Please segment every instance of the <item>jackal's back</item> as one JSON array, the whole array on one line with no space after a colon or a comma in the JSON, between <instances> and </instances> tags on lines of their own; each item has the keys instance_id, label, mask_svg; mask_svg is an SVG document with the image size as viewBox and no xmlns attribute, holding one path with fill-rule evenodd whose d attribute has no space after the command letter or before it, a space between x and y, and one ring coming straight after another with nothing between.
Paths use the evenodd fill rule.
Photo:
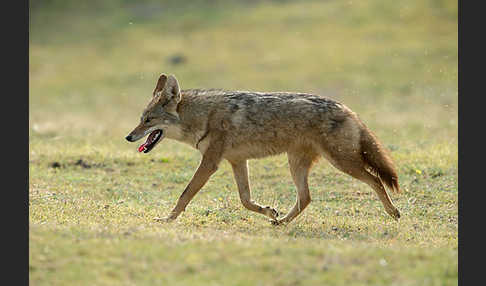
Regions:
<instances>
[{"instance_id":1,"label":"jackal's back","mask_svg":"<svg viewBox=\"0 0 486 286\"><path fill-rule=\"evenodd\" d=\"M258 157L281 153L287 151L296 141L321 141L323 137L338 131L352 112L345 105L326 97L312 94L284 92L260 92L213 90L183 90L183 98L190 102L192 114L198 114L199 119L193 118L192 122L208 129L225 129L227 144L233 149L243 149L247 152L252 153L251 157Z\"/></svg>"},{"instance_id":2,"label":"jackal's back","mask_svg":"<svg viewBox=\"0 0 486 286\"><path fill-rule=\"evenodd\" d=\"M319 95L303 93L279 92L228 91L215 89L207 90L195 89L197 90L184 90L185 97L198 104L199 108L207 109L207 113L220 113L219 117L226 119L234 131L250 130L254 130L258 132L266 130L268 128L290 128L294 131L304 131L309 128L319 128L324 132L331 131L339 126L340 123L349 115L350 111L346 106L332 99Z\"/></svg>"}]
</instances>

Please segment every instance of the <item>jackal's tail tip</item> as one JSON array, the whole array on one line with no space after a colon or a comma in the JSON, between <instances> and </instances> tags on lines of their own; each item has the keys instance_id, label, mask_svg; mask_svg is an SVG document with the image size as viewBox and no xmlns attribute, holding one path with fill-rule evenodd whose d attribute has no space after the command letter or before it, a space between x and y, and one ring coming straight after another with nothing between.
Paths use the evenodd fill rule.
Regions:
<instances>
[{"instance_id":1,"label":"jackal's tail tip","mask_svg":"<svg viewBox=\"0 0 486 286\"><path fill-rule=\"evenodd\" d=\"M385 186L389 188L392 192L396 193L400 193L402 192L399 185L397 172L394 164L390 156L387 151L379 142L372 132L366 128L362 132L361 145L363 158L366 163L370 167L370 171L380 179Z\"/></svg>"}]
</instances>

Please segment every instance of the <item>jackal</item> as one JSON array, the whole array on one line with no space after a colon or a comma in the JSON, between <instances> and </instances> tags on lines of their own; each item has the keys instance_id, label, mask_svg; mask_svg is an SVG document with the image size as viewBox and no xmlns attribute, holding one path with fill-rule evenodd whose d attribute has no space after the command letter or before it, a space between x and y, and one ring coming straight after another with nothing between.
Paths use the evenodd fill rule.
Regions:
<instances>
[{"instance_id":1,"label":"jackal","mask_svg":"<svg viewBox=\"0 0 486 286\"><path fill-rule=\"evenodd\" d=\"M301 213L311 201L308 184L308 175L312 167L322 155L335 167L345 173L369 185L377 194L388 214L398 221L400 214L388 195L385 186L398 193L400 189L396 169L388 153L373 134L352 110L341 103L325 97L308 93L228 91L216 89L195 89L181 90L177 79L172 75L161 74L159 78L150 101L142 114L139 125L125 138L132 143L149 134L145 142L139 147L139 151L146 153L152 150L163 138L170 138L190 145L201 152L202 156L199 166L168 217L160 220L169 221L175 219L186 207L190 201L216 171L221 160L225 159L231 164L242 204L249 210L268 216L273 224L288 223ZM277 210L269 206L261 206L251 199L247 159L259 158L282 153L287 153L291 175L297 190L296 205L284 216L279 219Z\"/></svg>"}]
</instances>

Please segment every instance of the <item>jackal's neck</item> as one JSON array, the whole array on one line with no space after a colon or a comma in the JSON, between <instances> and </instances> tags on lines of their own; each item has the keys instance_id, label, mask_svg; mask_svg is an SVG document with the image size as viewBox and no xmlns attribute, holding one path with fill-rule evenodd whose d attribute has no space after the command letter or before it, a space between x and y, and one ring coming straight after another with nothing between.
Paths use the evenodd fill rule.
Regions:
<instances>
[{"instance_id":1,"label":"jackal's neck","mask_svg":"<svg viewBox=\"0 0 486 286\"><path fill-rule=\"evenodd\" d=\"M210 109L207 103L207 100L205 100L192 90L187 91L183 89L181 100L177 107L177 111L179 118L179 123L172 127L173 130L168 138L176 140L180 142L188 144L195 148L199 139L206 131L208 127L207 125Z\"/></svg>"}]
</instances>

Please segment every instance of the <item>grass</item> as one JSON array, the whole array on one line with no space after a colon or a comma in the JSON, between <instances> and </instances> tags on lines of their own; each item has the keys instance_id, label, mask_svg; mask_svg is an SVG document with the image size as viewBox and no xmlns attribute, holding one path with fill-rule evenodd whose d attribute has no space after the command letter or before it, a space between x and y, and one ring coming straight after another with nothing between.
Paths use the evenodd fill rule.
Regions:
<instances>
[{"instance_id":1,"label":"grass","mask_svg":"<svg viewBox=\"0 0 486 286\"><path fill-rule=\"evenodd\" d=\"M457 3L450 1L410 1L397 3L386 1L191 1L183 4L176 1L117 1L87 2L52 1L31 3L29 85L29 281L34 285L457 285L458 232L457 87ZM136 153L136 146L125 141L124 137L136 124L142 110L148 101L158 75L163 72L175 74L183 88L217 87L231 89L316 92L335 98L355 110L389 149L398 167L403 194L391 196L403 215L398 223L386 215L380 202L369 187L339 172L322 159L312 171L309 181L313 202L297 219L287 226L273 227L263 216L247 211L240 203L229 163L224 162L179 218L171 224L156 223L151 218L166 215L190 179L200 159L200 154L186 145L167 139L148 155ZM270 204L285 214L295 202L295 192L284 155L249 162L254 201Z\"/></svg>"}]
</instances>

